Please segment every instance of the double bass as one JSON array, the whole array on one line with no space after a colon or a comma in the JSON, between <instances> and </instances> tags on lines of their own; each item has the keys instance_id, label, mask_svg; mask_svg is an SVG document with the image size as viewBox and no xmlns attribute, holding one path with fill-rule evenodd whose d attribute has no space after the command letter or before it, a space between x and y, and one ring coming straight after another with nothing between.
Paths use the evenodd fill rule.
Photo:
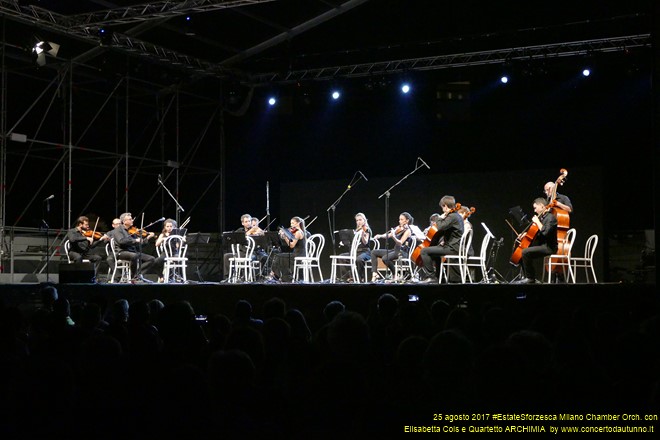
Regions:
<instances>
[{"instance_id":1,"label":"double bass","mask_svg":"<svg viewBox=\"0 0 660 440\"><path fill-rule=\"evenodd\" d=\"M544 212L550 211L558 220L557 236L559 247L558 254L564 254L563 244L569 227L569 216L568 212L556 206L556 190L558 185L563 185L568 172L566 169L560 169L560 175L556 181L550 198L550 202L546 205ZM532 222L523 233L518 236L516 240L516 247L509 261L514 265L518 266L522 258L522 250L530 246L539 230L536 224ZM554 267L551 269L555 270L558 268Z\"/></svg>"}]
</instances>

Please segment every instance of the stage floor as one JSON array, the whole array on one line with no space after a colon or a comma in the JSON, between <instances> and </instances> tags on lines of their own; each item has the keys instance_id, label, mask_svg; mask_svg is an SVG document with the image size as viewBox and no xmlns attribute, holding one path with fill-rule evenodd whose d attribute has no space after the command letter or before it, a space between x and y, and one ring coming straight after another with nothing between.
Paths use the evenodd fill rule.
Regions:
<instances>
[{"instance_id":1,"label":"stage floor","mask_svg":"<svg viewBox=\"0 0 660 440\"><path fill-rule=\"evenodd\" d=\"M332 300L339 300L350 310L356 311L366 316L374 310L378 298L385 293L390 293L399 299L400 304L408 304L411 299L418 298L417 304L429 309L435 301L442 300L453 306L457 306L478 310L490 305L518 308L522 307L533 313L543 310L569 314L579 306L595 312L612 310L620 313L624 311L638 315L652 316L658 313L658 297L654 284L601 283L597 284L537 284L533 285L499 284L452 284L448 285L410 284L331 284L327 283L287 284L238 284L190 282L182 284L55 284L60 295L68 299L73 304L101 299L106 305L123 298L130 301L158 299L166 304L181 300L188 300L199 315L223 314L231 318L237 300L244 299L250 301L256 317L260 317L263 303L274 296L284 300L288 308L296 308L302 311L308 319L311 329L323 323L322 310ZM5 305L25 307L38 302L38 293L43 283L22 284L0 284L0 297Z\"/></svg>"}]
</instances>

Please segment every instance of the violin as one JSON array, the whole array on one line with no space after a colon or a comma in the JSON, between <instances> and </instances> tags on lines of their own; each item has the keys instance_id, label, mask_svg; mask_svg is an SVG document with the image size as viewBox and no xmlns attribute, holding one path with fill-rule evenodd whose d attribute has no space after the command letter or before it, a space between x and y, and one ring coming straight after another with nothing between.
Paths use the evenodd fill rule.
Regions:
<instances>
[{"instance_id":1,"label":"violin","mask_svg":"<svg viewBox=\"0 0 660 440\"><path fill-rule=\"evenodd\" d=\"M130 235L137 235L138 237L147 238L151 233L148 232L142 229L140 229L134 226L128 229L129 236Z\"/></svg>"},{"instance_id":2,"label":"violin","mask_svg":"<svg viewBox=\"0 0 660 440\"><path fill-rule=\"evenodd\" d=\"M91 237L95 240L100 240L103 235L101 232L89 230L85 230L81 233L86 237Z\"/></svg>"}]
</instances>

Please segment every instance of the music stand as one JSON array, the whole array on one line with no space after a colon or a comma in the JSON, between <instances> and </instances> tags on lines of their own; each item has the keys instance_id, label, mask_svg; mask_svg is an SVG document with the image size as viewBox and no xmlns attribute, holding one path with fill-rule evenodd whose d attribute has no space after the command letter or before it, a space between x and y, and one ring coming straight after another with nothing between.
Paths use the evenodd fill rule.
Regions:
<instances>
[{"instance_id":1,"label":"music stand","mask_svg":"<svg viewBox=\"0 0 660 440\"><path fill-rule=\"evenodd\" d=\"M192 233L187 236L186 241L189 245L195 245L195 259L196 267L195 272L198 278L199 282L203 282L203 279L199 270L199 263L198 252L199 244L208 244L210 240L210 234L196 233Z\"/></svg>"},{"instance_id":2,"label":"music stand","mask_svg":"<svg viewBox=\"0 0 660 440\"><path fill-rule=\"evenodd\" d=\"M173 235L186 236L187 230L186 228L175 228L174 230L173 228L170 234L171 235Z\"/></svg>"}]
</instances>

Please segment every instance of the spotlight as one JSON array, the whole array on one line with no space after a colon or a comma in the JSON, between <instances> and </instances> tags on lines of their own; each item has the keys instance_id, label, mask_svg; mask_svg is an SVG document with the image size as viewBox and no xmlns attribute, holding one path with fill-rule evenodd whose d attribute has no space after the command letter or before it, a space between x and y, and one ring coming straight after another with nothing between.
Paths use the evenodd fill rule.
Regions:
<instances>
[{"instance_id":1,"label":"spotlight","mask_svg":"<svg viewBox=\"0 0 660 440\"><path fill-rule=\"evenodd\" d=\"M331 94L332 99L334 100L338 100L341 96L341 95L340 91L336 90L333 90Z\"/></svg>"},{"instance_id":2,"label":"spotlight","mask_svg":"<svg viewBox=\"0 0 660 440\"><path fill-rule=\"evenodd\" d=\"M56 57L60 47L60 45L52 42L40 41L34 46L32 51L36 56L36 61L39 66L44 66L46 63L46 56L49 55L53 57Z\"/></svg>"},{"instance_id":3,"label":"spotlight","mask_svg":"<svg viewBox=\"0 0 660 440\"><path fill-rule=\"evenodd\" d=\"M503 84L507 84L509 80L509 79L507 75L503 75L502 77L501 75L500 82Z\"/></svg>"},{"instance_id":4,"label":"spotlight","mask_svg":"<svg viewBox=\"0 0 660 440\"><path fill-rule=\"evenodd\" d=\"M583 68L582 74L584 77L588 77L590 74L591 73L589 68L585 68L584 70Z\"/></svg>"},{"instance_id":5,"label":"spotlight","mask_svg":"<svg viewBox=\"0 0 660 440\"><path fill-rule=\"evenodd\" d=\"M403 94L407 94L410 92L411 88L409 84L407 83L403 83L401 87L401 91Z\"/></svg>"},{"instance_id":6,"label":"spotlight","mask_svg":"<svg viewBox=\"0 0 660 440\"><path fill-rule=\"evenodd\" d=\"M276 105L277 101L276 97L272 96L268 98L268 105L272 107Z\"/></svg>"},{"instance_id":7,"label":"spotlight","mask_svg":"<svg viewBox=\"0 0 660 440\"><path fill-rule=\"evenodd\" d=\"M100 27L97 33L100 41L100 45L103 46L108 46L112 45L114 31L112 29L105 27Z\"/></svg>"}]
</instances>

